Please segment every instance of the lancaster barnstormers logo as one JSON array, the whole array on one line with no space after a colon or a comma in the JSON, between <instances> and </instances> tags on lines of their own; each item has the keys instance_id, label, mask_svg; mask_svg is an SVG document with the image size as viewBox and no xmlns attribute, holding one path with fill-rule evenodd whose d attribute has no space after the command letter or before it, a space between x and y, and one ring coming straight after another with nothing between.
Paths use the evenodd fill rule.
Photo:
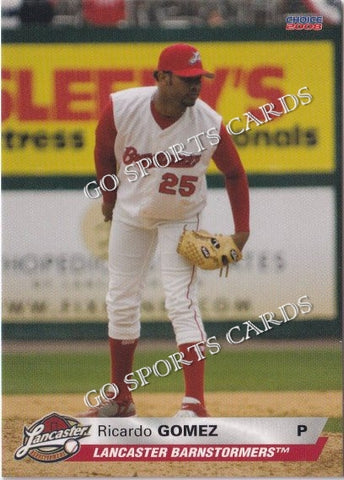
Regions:
<instances>
[{"instance_id":1,"label":"lancaster barnstormers logo","mask_svg":"<svg viewBox=\"0 0 344 480\"><path fill-rule=\"evenodd\" d=\"M189 61L189 64L193 65L194 64L201 61L200 53L199 51L195 51Z\"/></svg>"},{"instance_id":2,"label":"lancaster barnstormers logo","mask_svg":"<svg viewBox=\"0 0 344 480\"><path fill-rule=\"evenodd\" d=\"M89 435L90 425L86 426L81 425L76 419L69 417L60 415L56 412L51 414L37 421L29 427L24 427L23 444L16 451L14 457L18 460L28 456L35 460L50 463L65 460L74 455L80 450L80 445L79 440Z\"/></svg>"}]
</instances>

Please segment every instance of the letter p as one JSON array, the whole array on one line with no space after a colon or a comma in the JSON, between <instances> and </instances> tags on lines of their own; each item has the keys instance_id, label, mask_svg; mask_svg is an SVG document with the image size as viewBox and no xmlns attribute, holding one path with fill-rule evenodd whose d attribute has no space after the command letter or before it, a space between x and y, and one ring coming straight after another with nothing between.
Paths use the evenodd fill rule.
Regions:
<instances>
[{"instance_id":1,"label":"letter p","mask_svg":"<svg viewBox=\"0 0 344 480\"><path fill-rule=\"evenodd\" d=\"M302 436L300 435L308 430L308 429L306 425L297 425L297 436Z\"/></svg>"}]
</instances>

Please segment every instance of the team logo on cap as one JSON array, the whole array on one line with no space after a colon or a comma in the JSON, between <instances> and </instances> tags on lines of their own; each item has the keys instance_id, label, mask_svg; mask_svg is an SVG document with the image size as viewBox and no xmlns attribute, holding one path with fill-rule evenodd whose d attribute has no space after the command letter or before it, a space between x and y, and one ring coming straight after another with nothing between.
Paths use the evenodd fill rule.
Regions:
<instances>
[{"instance_id":1,"label":"team logo on cap","mask_svg":"<svg viewBox=\"0 0 344 480\"><path fill-rule=\"evenodd\" d=\"M195 51L189 61L189 64L193 65L194 64L201 61L200 53L199 51Z\"/></svg>"}]
</instances>

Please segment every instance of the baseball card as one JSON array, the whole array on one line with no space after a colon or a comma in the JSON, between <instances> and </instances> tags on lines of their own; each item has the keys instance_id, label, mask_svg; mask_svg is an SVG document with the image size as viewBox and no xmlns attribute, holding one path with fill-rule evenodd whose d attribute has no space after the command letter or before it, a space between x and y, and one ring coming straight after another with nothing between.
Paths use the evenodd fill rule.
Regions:
<instances>
[{"instance_id":1,"label":"baseball card","mask_svg":"<svg viewBox=\"0 0 344 480\"><path fill-rule=\"evenodd\" d=\"M339 0L82 0L3 0L2 5L2 367L2 478L201 478L343 478L343 213L343 3Z\"/></svg>"}]
</instances>

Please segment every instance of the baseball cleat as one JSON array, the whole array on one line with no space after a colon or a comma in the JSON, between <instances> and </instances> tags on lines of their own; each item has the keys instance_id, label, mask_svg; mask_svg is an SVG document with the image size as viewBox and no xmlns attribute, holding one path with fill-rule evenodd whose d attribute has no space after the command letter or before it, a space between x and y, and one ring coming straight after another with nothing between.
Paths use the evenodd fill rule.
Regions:
<instances>
[{"instance_id":1,"label":"baseball cleat","mask_svg":"<svg viewBox=\"0 0 344 480\"><path fill-rule=\"evenodd\" d=\"M83 413L78 414L77 417L127 417L136 416L136 411L135 406L131 399L127 400L119 401L109 399L108 401L99 406L90 408L89 410Z\"/></svg>"},{"instance_id":2,"label":"baseball cleat","mask_svg":"<svg viewBox=\"0 0 344 480\"><path fill-rule=\"evenodd\" d=\"M204 406L200 403L194 404L196 403L183 403L181 408L174 417L210 417L209 413L207 411Z\"/></svg>"}]
</instances>

